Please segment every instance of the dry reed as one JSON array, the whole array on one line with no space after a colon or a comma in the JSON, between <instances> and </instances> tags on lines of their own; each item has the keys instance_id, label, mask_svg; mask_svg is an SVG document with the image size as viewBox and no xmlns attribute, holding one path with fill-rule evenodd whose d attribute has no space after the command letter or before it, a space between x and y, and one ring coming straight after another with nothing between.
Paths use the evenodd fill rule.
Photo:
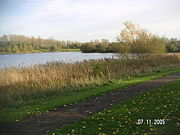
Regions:
<instances>
[{"instance_id":1,"label":"dry reed","mask_svg":"<svg viewBox=\"0 0 180 135\"><path fill-rule=\"evenodd\" d=\"M54 90L60 91L67 87L71 88L76 87L81 87L86 86L90 84L97 83L101 83L101 82L113 79L120 79L124 77L136 75L140 74L144 72L151 72L155 69L165 68L173 66L177 66L180 62L180 55L163 55L165 56L159 55L161 56L152 56L148 58L141 60L120 60L114 59L96 60L89 61L79 62L72 64L68 64L57 62L53 62L42 65L38 65L30 68L13 68L2 70L0 72L0 101L2 104L21 99L26 96L32 95L41 92L41 93L45 92L47 93Z\"/></svg>"}]
</instances>

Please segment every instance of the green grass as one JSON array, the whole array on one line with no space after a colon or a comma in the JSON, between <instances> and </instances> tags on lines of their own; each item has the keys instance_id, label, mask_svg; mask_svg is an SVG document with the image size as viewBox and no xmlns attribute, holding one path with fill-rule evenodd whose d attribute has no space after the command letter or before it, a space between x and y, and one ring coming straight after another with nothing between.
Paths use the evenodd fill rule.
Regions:
<instances>
[{"instance_id":1,"label":"green grass","mask_svg":"<svg viewBox=\"0 0 180 135\"><path fill-rule=\"evenodd\" d=\"M166 70L159 72L155 72L151 74L147 74L139 77L134 78L130 80L123 80L125 81L119 80L115 80L110 82L106 82L102 84L98 85L92 85L85 88L80 88L82 89L68 91L65 93L59 94L46 98L32 99L29 101L25 101L12 104L2 108L1 106L0 111L0 124L9 122L18 121L24 118L34 115L38 115L46 111L51 110L57 107L73 103L78 102L91 97L99 95L106 92L122 88L139 83L145 82L160 77L176 72L180 72L180 68L174 68L170 70Z\"/></svg>"},{"instance_id":2,"label":"green grass","mask_svg":"<svg viewBox=\"0 0 180 135\"><path fill-rule=\"evenodd\" d=\"M45 52L77 52L78 50L78 52L82 50L78 49L62 49L55 51L51 51L48 49L39 49L41 50L36 50L34 51Z\"/></svg>"},{"instance_id":3,"label":"green grass","mask_svg":"<svg viewBox=\"0 0 180 135\"><path fill-rule=\"evenodd\" d=\"M78 49L61 49L57 51L51 51L48 49L40 49L36 50L29 51L15 52L0 52L0 54L15 54L28 53L36 53L49 52L79 52L82 50Z\"/></svg>"},{"instance_id":4,"label":"green grass","mask_svg":"<svg viewBox=\"0 0 180 135\"><path fill-rule=\"evenodd\" d=\"M62 49L55 51L51 51L48 49L38 49L40 50L35 50L31 52L78 52L82 50L79 49Z\"/></svg>"},{"instance_id":5,"label":"green grass","mask_svg":"<svg viewBox=\"0 0 180 135\"><path fill-rule=\"evenodd\" d=\"M80 52L82 50L78 49L61 49L60 52Z\"/></svg>"},{"instance_id":6,"label":"green grass","mask_svg":"<svg viewBox=\"0 0 180 135\"><path fill-rule=\"evenodd\" d=\"M178 80L167 84L159 88L150 91L145 93L123 102L123 103L114 106L99 113L86 118L81 121L75 123L56 130L48 133L48 135L106 135L153 135L178 135L180 132L179 128L180 124L179 113L180 115L180 99L179 95L180 89L180 80ZM144 124L137 124L138 119L143 119ZM164 121L165 123L158 124L158 119ZM152 123L154 124L147 123L147 120Z\"/></svg>"}]
</instances>

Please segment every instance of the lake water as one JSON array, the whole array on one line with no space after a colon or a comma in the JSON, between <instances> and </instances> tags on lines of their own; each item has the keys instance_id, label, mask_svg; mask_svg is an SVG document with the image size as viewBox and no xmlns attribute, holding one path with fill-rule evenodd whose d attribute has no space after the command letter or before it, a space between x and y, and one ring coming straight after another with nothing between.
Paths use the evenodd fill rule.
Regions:
<instances>
[{"instance_id":1,"label":"lake water","mask_svg":"<svg viewBox=\"0 0 180 135\"><path fill-rule=\"evenodd\" d=\"M72 52L49 52L45 53L38 53L20 54L0 54L0 69L2 69L12 67L25 67L32 66L38 64L44 64L48 62L60 61L62 62L69 63L73 63L79 61L94 59L114 58L116 58L115 54L111 53L90 53Z\"/></svg>"}]
</instances>

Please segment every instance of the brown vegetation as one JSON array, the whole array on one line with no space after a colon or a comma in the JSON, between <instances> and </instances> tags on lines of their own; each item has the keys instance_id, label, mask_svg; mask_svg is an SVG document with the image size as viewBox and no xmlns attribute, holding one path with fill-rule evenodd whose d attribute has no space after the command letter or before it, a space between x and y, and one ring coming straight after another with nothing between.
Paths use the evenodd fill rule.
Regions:
<instances>
[{"instance_id":1,"label":"brown vegetation","mask_svg":"<svg viewBox=\"0 0 180 135\"><path fill-rule=\"evenodd\" d=\"M92 84L98 84L102 82L105 82L109 80L118 79L122 79L129 76L130 77L138 75L145 72L150 72L156 69L167 68L173 66L177 66L180 61L180 57L177 55L154 55L143 60L133 59L125 60L109 59L94 61L96 60L90 61L86 61L73 64L67 64L58 62L45 64L46 65L39 65L34 67L17 69L15 68L7 69L0 71L0 101L2 104L6 102L6 103L18 100L23 100L28 97L29 99L33 95L40 93L43 95L49 93L53 91L60 92L58 91L68 90L65 88L71 88L83 87Z\"/></svg>"}]
</instances>

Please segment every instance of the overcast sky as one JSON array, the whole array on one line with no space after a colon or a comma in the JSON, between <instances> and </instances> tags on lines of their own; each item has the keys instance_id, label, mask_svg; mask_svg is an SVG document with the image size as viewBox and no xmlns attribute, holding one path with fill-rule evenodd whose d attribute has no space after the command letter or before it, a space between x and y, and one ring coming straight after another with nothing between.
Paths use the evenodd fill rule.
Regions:
<instances>
[{"instance_id":1,"label":"overcast sky","mask_svg":"<svg viewBox=\"0 0 180 135\"><path fill-rule=\"evenodd\" d=\"M44 38L52 37L59 40L66 40L87 41L97 39L107 39L111 41L115 41L115 37L119 34L123 27L123 22L127 21L131 21L138 24L144 28L148 29L149 31L157 34L161 36L171 37L175 37L180 38L180 0L0 0L0 36L4 34L17 34L29 36L33 36L37 37L39 35Z\"/></svg>"}]
</instances>

